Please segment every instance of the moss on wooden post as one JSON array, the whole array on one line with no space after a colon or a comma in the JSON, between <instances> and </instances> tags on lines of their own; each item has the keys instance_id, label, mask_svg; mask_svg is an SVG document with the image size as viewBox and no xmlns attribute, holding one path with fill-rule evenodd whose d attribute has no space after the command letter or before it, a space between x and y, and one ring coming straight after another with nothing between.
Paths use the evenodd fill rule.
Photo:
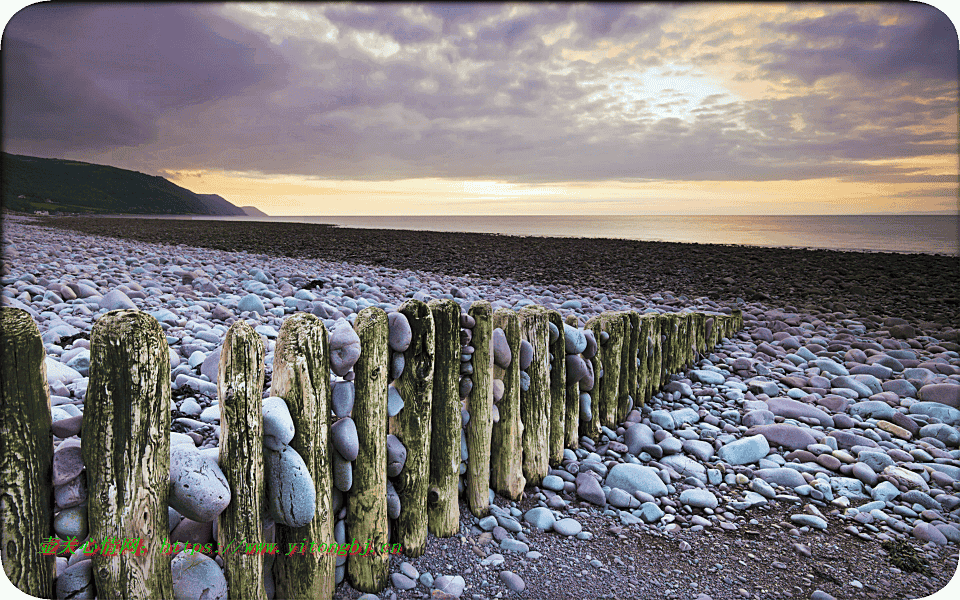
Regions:
<instances>
[{"instance_id":1,"label":"moss on wooden post","mask_svg":"<svg viewBox=\"0 0 960 600\"><path fill-rule=\"evenodd\" d=\"M523 453L523 474L528 484L537 485L549 473L550 409L551 405L550 390L548 345L549 333L547 308L535 305L522 308L519 312L521 338L533 346L533 359L526 372L529 377L529 387L525 392L521 386L520 400L523 429L522 441ZM514 360L520 360L518 352Z\"/></svg>"},{"instance_id":2,"label":"moss on wooden post","mask_svg":"<svg viewBox=\"0 0 960 600\"><path fill-rule=\"evenodd\" d=\"M558 311L551 310L547 312L548 321L557 328L559 335L555 341L549 342L548 336L548 349L553 358L550 364L549 376L550 384L550 405L549 409L550 419L549 444L548 460L550 465L557 466L562 462L566 424L566 378L565 339L563 333L563 322Z\"/></svg>"},{"instance_id":3,"label":"moss on wooden post","mask_svg":"<svg viewBox=\"0 0 960 600\"><path fill-rule=\"evenodd\" d=\"M642 400L640 387L639 358L640 316L636 311L626 311L625 331L629 332L629 337L625 338L624 345L625 349L629 340L629 349L625 351L625 357L624 364L628 367L627 386L627 394L633 398L633 407L640 407ZM621 412L619 421L623 421L631 408L629 400L626 396L622 396L625 403L621 404Z\"/></svg>"},{"instance_id":4,"label":"moss on wooden post","mask_svg":"<svg viewBox=\"0 0 960 600\"><path fill-rule=\"evenodd\" d=\"M261 519L261 512L265 489L264 478L262 396L265 375L264 368L265 346L260 335L244 321L238 319L229 329L224 340L220 358L218 378L218 394L221 413L220 463L231 492L231 502L218 517L218 540L242 540L257 547L264 542ZM263 557L259 553L221 552L228 589L230 600L265 599L263 565Z\"/></svg>"},{"instance_id":5,"label":"moss on wooden post","mask_svg":"<svg viewBox=\"0 0 960 600\"><path fill-rule=\"evenodd\" d=\"M652 345L650 344L652 317L648 314L638 315L638 323L637 327L638 331L637 350L638 365L637 370L637 390L636 405L642 408L649 399L651 372L650 355L652 351Z\"/></svg>"},{"instance_id":6,"label":"moss on wooden post","mask_svg":"<svg viewBox=\"0 0 960 600\"><path fill-rule=\"evenodd\" d=\"M387 314L379 308L371 307L359 311L355 323L355 329L360 339L361 353L355 367L355 400L352 417L357 429L359 445L359 453L353 464L353 485L346 497L346 526L350 536L377 549L388 543L387 530L388 524L386 499L387 467L386 435L387 421L388 361L388 341L389 329ZM380 593L387 585L389 553L373 551L347 556L346 576L353 588L363 592Z\"/></svg>"},{"instance_id":7,"label":"moss on wooden post","mask_svg":"<svg viewBox=\"0 0 960 600\"><path fill-rule=\"evenodd\" d=\"M573 449L579 448L579 382L576 381L565 387L565 425L564 446ZM577 328L579 327L579 320L575 314L569 314L564 321L567 325ZM565 339L563 327L560 326L561 338L564 342L564 352L565 352ZM566 355L563 353L563 360L565 366L566 361Z\"/></svg>"},{"instance_id":8,"label":"moss on wooden post","mask_svg":"<svg viewBox=\"0 0 960 600\"><path fill-rule=\"evenodd\" d=\"M620 337L619 381L618 386L617 402L614 412L614 424L609 427L615 429L623 421L629 408L631 396L633 392L630 376L631 364L635 373L636 363L635 353L630 355L632 331L629 313L625 311L615 315L619 321Z\"/></svg>"},{"instance_id":9,"label":"moss on wooden post","mask_svg":"<svg viewBox=\"0 0 960 600\"><path fill-rule=\"evenodd\" d=\"M719 322L715 314L706 315L705 324L705 343L706 351L712 351L716 345L718 337L717 335Z\"/></svg>"},{"instance_id":10,"label":"moss on wooden post","mask_svg":"<svg viewBox=\"0 0 960 600\"><path fill-rule=\"evenodd\" d=\"M99 552L93 556L93 572L98 598L168 598L173 596L170 557L161 553L161 544L168 531L168 495L169 491L171 396L169 350L160 324L149 314L135 310L117 310L106 313L94 324L90 338L91 364L85 406L82 451L88 482L88 517L90 538L98 542L109 539L141 538L146 550L138 556L134 553L118 553L108 557Z\"/></svg>"},{"instance_id":11,"label":"moss on wooden post","mask_svg":"<svg viewBox=\"0 0 960 600\"><path fill-rule=\"evenodd\" d=\"M661 324L662 362L663 366L660 385L665 384L671 374L676 373L679 368L681 346L679 343L679 315L675 313L665 313L660 316Z\"/></svg>"},{"instance_id":12,"label":"moss on wooden post","mask_svg":"<svg viewBox=\"0 0 960 600\"><path fill-rule=\"evenodd\" d=\"M623 319L621 313L608 312L601 315L601 330L609 335L607 342L599 345L599 354L604 375L599 381L600 387L600 397L599 410L600 424L614 429L618 426L617 415L619 404L621 377L623 334Z\"/></svg>"},{"instance_id":13,"label":"moss on wooden post","mask_svg":"<svg viewBox=\"0 0 960 600\"><path fill-rule=\"evenodd\" d=\"M407 458L403 469L397 478L395 486L401 501L401 512L397 521L398 537L406 555L416 558L424 553L428 522L427 511L427 496L429 476L432 417L432 393L435 362L435 328L430 308L422 301L412 299L403 303L398 310L408 319L412 332L412 342L404 353L405 365L404 371L394 384L404 402L404 408L389 421L390 432L397 436L407 450Z\"/></svg>"},{"instance_id":14,"label":"moss on wooden post","mask_svg":"<svg viewBox=\"0 0 960 600\"><path fill-rule=\"evenodd\" d=\"M693 315L695 326L696 336L695 351L696 355L694 359L696 361L698 356L702 356L706 351L706 342L707 338L706 323L706 314L702 312L695 312Z\"/></svg>"},{"instance_id":15,"label":"moss on wooden post","mask_svg":"<svg viewBox=\"0 0 960 600\"><path fill-rule=\"evenodd\" d=\"M308 313L296 313L285 320L280 330L274 354L271 394L284 399L294 422L295 435L289 444L303 459L314 480L317 504L314 520L301 527L290 527L277 523L276 528L277 548L287 548L289 544L302 545L305 539L308 543L327 544L334 543L332 504L332 467L329 434L331 404L330 359L327 330L318 318ZM335 555L321 552L287 555L282 552L276 556L273 569L277 597L290 600L331 598L335 585Z\"/></svg>"},{"instance_id":16,"label":"moss on wooden post","mask_svg":"<svg viewBox=\"0 0 960 600\"><path fill-rule=\"evenodd\" d=\"M504 394L498 404L499 421L493 424L491 439L490 485L498 494L512 500L519 500L526 483L521 467L523 447L522 438L524 425L521 419L520 406L519 360L520 342L519 319L514 311L498 307L493 316L493 327L503 330L513 359L505 370L495 363L493 375L495 379L501 380L504 386Z\"/></svg>"},{"instance_id":17,"label":"moss on wooden post","mask_svg":"<svg viewBox=\"0 0 960 600\"><path fill-rule=\"evenodd\" d=\"M652 396L660 387L663 375L663 354L662 329L664 322L659 314L650 314L650 338L648 341L648 364L650 368L650 378L648 382L648 386L647 399L649 400Z\"/></svg>"},{"instance_id":18,"label":"moss on wooden post","mask_svg":"<svg viewBox=\"0 0 960 600\"><path fill-rule=\"evenodd\" d=\"M0 515L0 548L4 570L11 583L26 594L41 598L53 598L54 555L41 553L39 544L53 536L52 521L53 517L52 464L53 445L51 427L50 399L45 366L45 351L37 325L26 311L2 306L0 310L0 414Z\"/></svg>"},{"instance_id":19,"label":"moss on wooden post","mask_svg":"<svg viewBox=\"0 0 960 600\"><path fill-rule=\"evenodd\" d=\"M597 353L591 358L583 360L589 360L594 377L594 384L592 389L587 392L590 398L590 420L579 420L579 430L580 434L596 441L600 432L601 421L600 416L601 391L602 356L600 344L602 325L602 315L597 315L588 319L584 326L584 331L589 330L593 332L593 336L597 344Z\"/></svg>"},{"instance_id":20,"label":"moss on wooden post","mask_svg":"<svg viewBox=\"0 0 960 600\"><path fill-rule=\"evenodd\" d=\"M449 537L459 532L459 504L458 499L459 467L461 460L462 413L459 393L460 357L460 306L451 299L431 301L428 305L432 313L435 331L435 358L433 384L432 415L429 468L429 486L427 500L428 524L429 531L439 537Z\"/></svg>"},{"instance_id":21,"label":"moss on wooden post","mask_svg":"<svg viewBox=\"0 0 960 600\"><path fill-rule=\"evenodd\" d=\"M492 333L492 309L488 301L474 301L467 313L476 321L472 331L472 345L475 350L472 356L473 374L473 386L468 399L468 409L470 417L467 427L467 437L469 458L467 466L466 501L472 513L479 518L489 514L489 502L491 449L493 392L492 384L494 368L491 339Z\"/></svg>"}]
</instances>

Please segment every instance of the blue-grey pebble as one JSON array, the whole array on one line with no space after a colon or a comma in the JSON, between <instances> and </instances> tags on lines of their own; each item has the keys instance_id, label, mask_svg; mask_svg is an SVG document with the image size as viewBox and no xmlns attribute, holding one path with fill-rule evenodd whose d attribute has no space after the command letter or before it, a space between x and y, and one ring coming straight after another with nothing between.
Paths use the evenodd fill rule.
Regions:
<instances>
[{"instance_id":1,"label":"blue-grey pebble","mask_svg":"<svg viewBox=\"0 0 960 600\"><path fill-rule=\"evenodd\" d=\"M551 321L548 322L549 336L549 343L552 344L558 340L560 335L558 327Z\"/></svg>"},{"instance_id":2,"label":"blue-grey pebble","mask_svg":"<svg viewBox=\"0 0 960 600\"><path fill-rule=\"evenodd\" d=\"M403 352L407 350L412 340L412 329L406 316L399 312L393 312L388 314L389 330L389 336L388 343L390 348L396 352Z\"/></svg>"},{"instance_id":3,"label":"blue-grey pebble","mask_svg":"<svg viewBox=\"0 0 960 600\"><path fill-rule=\"evenodd\" d=\"M593 332L590 328L583 331L587 343L585 348L581 353L585 359L591 359L595 357L598 350L598 346Z\"/></svg>"},{"instance_id":4,"label":"blue-grey pebble","mask_svg":"<svg viewBox=\"0 0 960 600\"><path fill-rule=\"evenodd\" d=\"M334 384L332 395L332 402L334 414L339 418L349 416L352 412L355 400L355 384L351 381L342 381Z\"/></svg>"},{"instance_id":5,"label":"blue-grey pebble","mask_svg":"<svg viewBox=\"0 0 960 600\"><path fill-rule=\"evenodd\" d=\"M469 395L473 388L473 382L470 376L465 376L460 378L459 387L459 394L461 398L465 398L469 397Z\"/></svg>"},{"instance_id":6,"label":"blue-grey pebble","mask_svg":"<svg viewBox=\"0 0 960 600\"><path fill-rule=\"evenodd\" d=\"M494 352L494 363L498 366L505 369L509 367L512 359L512 354L504 332L501 328L495 328L492 333L492 344Z\"/></svg>"},{"instance_id":7,"label":"blue-grey pebble","mask_svg":"<svg viewBox=\"0 0 960 600\"><path fill-rule=\"evenodd\" d=\"M267 502L271 517L277 522L292 527L301 527L313 520L316 510L316 489L312 478L301 456L291 446L285 446L282 451L264 450Z\"/></svg>"},{"instance_id":8,"label":"blue-grey pebble","mask_svg":"<svg viewBox=\"0 0 960 600\"><path fill-rule=\"evenodd\" d=\"M534 351L532 344L526 340L520 340L520 357L519 368L524 372L530 365L532 363Z\"/></svg>"},{"instance_id":9,"label":"blue-grey pebble","mask_svg":"<svg viewBox=\"0 0 960 600\"><path fill-rule=\"evenodd\" d=\"M282 450L284 446L288 445L295 435L295 427L287 405L284 399L276 396L271 396L263 400L262 404L264 445L271 450L278 451Z\"/></svg>"},{"instance_id":10,"label":"blue-grey pebble","mask_svg":"<svg viewBox=\"0 0 960 600\"><path fill-rule=\"evenodd\" d=\"M401 505L399 496L392 482L388 480L387 483L386 495L388 516L391 519L396 519L399 517L401 510Z\"/></svg>"},{"instance_id":11,"label":"blue-grey pebble","mask_svg":"<svg viewBox=\"0 0 960 600\"><path fill-rule=\"evenodd\" d=\"M394 380L401 376L405 367L405 358L403 353L399 352L394 352L391 361L391 379Z\"/></svg>"},{"instance_id":12,"label":"blue-grey pebble","mask_svg":"<svg viewBox=\"0 0 960 600\"><path fill-rule=\"evenodd\" d=\"M387 434L387 475L390 477L396 477L402 470L407 457L407 450L401 441L394 434Z\"/></svg>"},{"instance_id":13,"label":"blue-grey pebble","mask_svg":"<svg viewBox=\"0 0 960 600\"><path fill-rule=\"evenodd\" d=\"M352 463L342 458L337 452L332 455L334 484L341 492L348 492L352 487Z\"/></svg>"},{"instance_id":14,"label":"blue-grey pebble","mask_svg":"<svg viewBox=\"0 0 960 600\"><path fill-rule=\"evenodd\" d=\"M237 306L237 310L240 312L255 312L260 315L266 314L265 307L260 297L254 294L249 294L240 299Z\"/></svg>"},{"instance_id":15,"label":"blue-grey pebble","mask_svg":"<svg viewBox=\"0 0 960 600\"><path fill-rule=\"evenodd\" d=\"M56 584L56 598L82 599L92 599L96 597L96 593L92 570L92 560L87 558L67 567L57 579Z\"/></svg>"},{"instance_id":16,"label":"blue-grey pebble","mask_svg":"<svg viewBox=\"0 0 960 600\"><path fill-rule=\"evenodd\" d=\"M170 471L169 504L181 514L194 521L205 523L212 521L224 510L231 500L229 485L222 471L216 462L202 455L195 446L184 444L178 444L170 447Z\"/></svg>"},{"instance_id":17,"label":"blue-grey pebble","mask_svg":"<svg viewBox=\"0 0 960 600\"><path fill-rule=\"evenodd\" d=\"M531 381L529 374L524 371L520 371L519 375L519 379L520 385L522 391L528 391L530 387Z\"/></svg>"},{"instance_id":18,"label":"blue-grey pebble","mask_svg":"<svg viewBox=\"0 0 960 600\"><path fill-rule=\"evenodd\" d=\"M227 600L227 583L222 570L215 560L201 553L182 551L174 557L171 563L174 597L178 600Z\"/></svg>"},{"instance_id":19,"label":"blue-grey pebble","mask_svg":"<svg viewBox=\"0 0 960 600\"><path fill-rule=\"evenodd\" d=\"M347 461L352 461L357 458L359 451L359 447L358 432L354 420L348 416L340 419L331 426L331 435L334 447L341 457Z\"/></svg>"},{"instance_id":20,"label":"blue-grey pebble","mask_svg":"<svg viewBox=\"0 0 960 600\"><path fill-rule=\"evenodd\" d=\"M388 386L388 396L387 411L388 417L396 416L404 408L404 402L399 392L393 385Z\"/></svg>"},{"instance_id":21,"label":"blue-grey pebble","mask_svg":"<svg viewBox=\"0 0 960 600\"><path fill-rule=\"evenodd\" d=\"M587 340L584 334L583 330L579 329L568 324L564 324L565 350L568 355L576 355L581 353L587 348Z\"/></svg>"}]
</instances>

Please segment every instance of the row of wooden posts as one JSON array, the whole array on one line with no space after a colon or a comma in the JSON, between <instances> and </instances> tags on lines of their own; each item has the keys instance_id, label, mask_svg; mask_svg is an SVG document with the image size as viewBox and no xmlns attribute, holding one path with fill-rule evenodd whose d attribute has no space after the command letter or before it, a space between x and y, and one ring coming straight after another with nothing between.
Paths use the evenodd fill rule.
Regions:
<instances>
[{"instance_id":1,"label":"row of wooden posts","mask_svg":"<svg viewBox=\"0 0 960 600\"><path fill-rule=\"evenodd\" d=\"M578 383L566 386L564 324L559 312L538 306L493 311L488 301L472 303L473 388L467 399L460 399L460 307L454 301L407 301L399 307L410 323L414 339L404 354L405 369L394 384L406 404L399 414L387 418L389 363L387 313L376 307L360 311L354 324L362 349L355 370L354 418L360 445L351 489L345 496L347 537L376 548L388 542L386 433L397 435L408 451L405 467L393 482L402 502L393 537L413 558L424 553L427 530L442 538L459 532L458 475L463 407L470 412L466 433L469 457L464 498L473 514L481 517L489 512L489 488L508 498L519 499L526 484L535 485L561 460L564 447L576 448L581 434L597 439L601 425L616 429L633 404L640 406L673 374L743 326L741 314L606 312L585 322L601 345L592 360L595 378L591 421L580 421ZM87 473L89 531L91 540L142 538L148 552L92 556L95 582L99 598L172 598L171 557L160 552L161 540L167 536L171 390L168 346L161 325L146 312L124 310L105 313L92 328L90 377L85 402L82 451ZM21 591L42 598L53 597L54 557L40 553L40 543L53 535L51 471L53 444L44 347L36 324L24 310L1 308L2 388L0 491L2 560L7 576ZM301 528L276 525L277 554L272 566L277 598L331 598L334 590L335 555L321 552L285 555L289 544L333 543L330 355L327 329L313 314L297 313L284 320L276 345L270 394L285 398L297 431L290 445L302 456L317 488L316 518ZM218 386L221 416L220 463L233 498L218 520L218 539L223 549L230 541L263 545L264 486L262 401L265 376L263 340L245 321L236 321L223 341ZM221 551L230 599L265 598L263 555ZM387 584L389 554L373 552L347 556L346 577L357 590L379 593ZM493 329L503 329L514 358L505 370L493 362ZM521 339L534 348L528 390L521 391L519 361ZM494 378L504 383L497 424L492 419ZM561 334L550 342L550 322ZM569 315L565 322L577 327L577 316Z\"/></svg>"}]
</instances>

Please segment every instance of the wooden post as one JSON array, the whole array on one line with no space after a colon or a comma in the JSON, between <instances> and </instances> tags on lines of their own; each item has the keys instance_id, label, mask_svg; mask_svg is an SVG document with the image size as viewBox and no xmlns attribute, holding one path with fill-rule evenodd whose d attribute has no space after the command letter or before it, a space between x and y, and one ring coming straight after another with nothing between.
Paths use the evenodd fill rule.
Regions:
<instances>
[{"instance_id":1,"label":"wooden post","mask_svg":"<svg viewBox=\"0 0 960 600\"><path fill-rule=\"evenodd\" d=\"M92 567L98 598L167 598L173 596L170 557L161 553L161 544L168 531L168 495L169 491L171 396L169 351L162 328L153 316L137 310L115 310L105 314L94 324L90 340L91 359L90 376L85 405L82 451L88 482L88 517L90 538L98 542L140 538L146 550L142 553L94 554Z\"/></svg>"},{"instance_id":2,"label":"wooden post","mask_svg":"<svg viewBox=\"0 0 960 600\"><path fill-rule=\"evenodd\" d=\"M218 379L218 393L221 412L220 464L231 491L231 501L218 518L218 540L243 540L258 547L264 542L261 513L265 490L264 477L262 395L265 375L264 368L265 346L260 335L243 320L236 320L229 329L224 340L220 359ZM221 548L220 556L224 562L224 571L230 600L266 599L264 587L263 558L261 554L233 551L224 553Z\"/></svg>"},{"instance_id":3,"label":"wooden post","mask_svg":"<svg viewBox=\"0 0 960 600\"><path fill-rule=\"evenodd\" d=\"M579 421L579 430L581 434L595 441L599 438L601 421L600 417L601 387L602 377L600 377L602 369L602 348L600 344L603 314L589 318L583 329L592 331L598 347L597 352L592 358L588 359L591 364L594 376L594 386L588 393L591 400L591 419L587 421ZM579 398L578 400L578 415L579 413Z\"/></svg>"},{"instance_id":4,"label":"wooden post","mask_svg":"<svg viewBox=\"0 0 960 600\"><path fill-rule=\"evenodd\" d=\"M741 309L734 309L732 313L733 318L733 325L730 334L731 336L739 331L743 328L743 317Z\"/></svg>"},{"instance_id":5,"label":"wooden post","mask_svg":"<svg viewBox=\"0 0 960 600\"><path fill-rule=\"evenodd\" d=\"M355 323L355 329L360 339L361 353L355 367L355 400L352 416L357 429L360 450L353 466L353 485L346 497L346 526L350 536L364 543L370 542L375 550L389 542L387 535L388 525L386 497L387 469L386 432L387 427L388 353L389 328L387 314L379 308L370 307L359 311ZM362 554L352 554L347 557L346 575L352 587L363 592L380 593L387 585L389 553L373 550Z\"/></svg>"},{"instance_id":6,"label":"wooden post","mask_svg":"<svg viewBox=\"0 0 960 600\"><path fill-rule=\"evenodd\" d=\"M550 416L549 449L548 457L550 466L559 466L562 461L565 437L566 423L566 377L565 340L563 331L563 322L559 313L553 309L547 312L549 323L553 324L559 331L558 339L550 344L548 336L548 349L553 358L549 372L550 388L550 403L549 412Z\"/></svg>"},{"instance_id":7,"label":"wooden post","mask_svg":"<svg viewBox=\"0 0 960 600\"><path fill-rule=\"evenodd\" d=\"M435 358L433 384L432 416L429 464L429 488L427 498L428 526L430 532L439 537L449 537L459 532L459 504L458 499L459 467L461 460L461 437L463 433L461 407L459 392L460 360L460 306L451 299L430 301L429 306L435 326Z\"/></svg>"},{"instance_id":8,"label":"wooden post","mask_svg":"<svg viewBox=\"0 0 960 600\"><path fill-rule=\"evenodd\" d=\"M625 363L628 368L628 381L627 385L628 393L633 397L633 407L640 407L642 403L642 396L640 386L640 375L638 362L639 358L640 316L637 312L631 310L626 313L626 329L629 333L629 349L626 353ZM621 412L618 422L622 422L631 408L628 401L621 406ZM627 338L625 337L624 346L626 347Z\"/></svg>"},{"instance_id":9,"label":"wooden post","mask_svg":"<svg viewBox=\"0 0 960 600\"><path fill-rule=\"evenodd\" d=\"M51 429L50 399L45 366L45 351L37 325L26 311L2 306L0 310L0 346L3 350L0 365L0 513L0 548L4 570L11 583L24 593L38 598L53 598L55 569L53 554L41 554L40 544L53 535L52 521L53 516L52 466L53 444Z\"/></svg>"},{"instance_id":10,"label":"wooden post","mask_svg":"<svg viewBox=\"0 0 960 600\"><path fill-rule=\"evenodd\" d=\"M472 356L473 372L473 386L468 401L468 409L470 417L467 427L467 438L469 455L467 477L467 502L472 513L478 517L485 517L489 512L489 493L491 477L491 450L493 391L492 383L494 369L491 340L492 330L492 309L488 301L474 301L467 313L476 321L472 331L472 345L475 350Z\"/></svg>"},{"instance_id":11,"label":"wooden post","mask_svg":"<svg viewBox=\"0 0 960 600\"><path fill-rule=\"evenodd\" d=\"M623 421L629 408L630 400L633 390L631 383L630 373L632 364L635 376L636 361L635 354L631 355L630 351L632 332L629 311L615 313L615 317L619 322L621 352L619 362L619 377L617 402L614 408L613 423L610 427L614 430Z\"/></svg>"},{"instance_id":12,"label":"wooden post","mask_svg":"<svg viewBox=\"0 0 960 600\"><path fill-rule=\"evenodd\" d=\"M493 377L502 381L504 386L504 394L498 405L500 419L492 426L491 444L490 487L501 495L512 500L520 500L526 482L521 467L523 447L522 438L524 425L521 419L520 408L519 358L520 336L519 319L513 310L498 307L493 316L493 326L503 330L513 358L506 370L495 364Z\"/></svg>"},{"instance_id":13,"label":"wooden post","mask_svg":"<svg viewBox=\"0 0 960 600\"><path fill-rule=\"evenodd\" d=\"M574 382L565 388L565 447L575 449L579 447L579 382ZM579 328L579 320L576 315L571 314L566 317L565 322L568 325ZM563 329L561 326L561 339L564 339ZM566 362L564 353L564 363Z\"/></svg>"},{"instance_id":14,"label":"wooden post","mask_svg":"<svg viewBox=\"0 0 960 600\"><path fill-rule=\"evenodd\" d=\"M270 394L284 399L294 422L295 435L289 444L303 459L314 480L317 505L314 519L300 528L276 524L277 547L284 549L290 544L329 544L334 542L333 525L336 515L332 514L332 464L330 454L329 426L331 407L330 360L327 330L318 318L308 313L296 313L286 319L281 327L274 353L273 374ZM273 571L277 598L294 599L327 599L332 597L335 585L335 555L322 552L288 555L282 552L275 557Z\"/></svg>"},{"instance_id":15,"label":"wooden post","mask_svg":"<svg viewBox=\"0 0 960 600\"><path fill-rule=\"evenodd\" d=\"M398 537L406 555L416 558L422 555L425 549L428 522L427 511L427 494L429 479L433 375L435 363L435 329L430 307L421 301L413 299L403 302L398 311L407 317L412 331L412 342L404 353L405 365L404 371L394 384L404 402L404 408L394 417L389 420L390 433L395 434L407 449L407 459L404 467L397 478L395 486L401 501L401 512L397 521Z\"/></svg>"},{"instance_id":16,"label":"wooden post","mask_svg":"<svg viewBox=\"0 0 960 600\"><path fill-rule=\"evenodd\" d=\"M599 408L600 424L614 429L619 425L616 421L619 403L623 336L623 325L621 313L606 312L601 315L601 329L610 335L605 345L601 343L599 351L604 377L600 379L600 399Z\"/></svg>"},{"instance_id":17,"label":"wooden post","mask_svg":"<svg viewBox=\"0 0 960 600\"><path fill-rule=\"evenodd\" d=\"M549 335L547 309L541 306L525 306L519 312L519 318L521 337L533 346L533 359L526 372L529 376L530 383L528 391L520 391L521 419L524 426L522 438L523 456L523 474L528 484L537 485L549 473L550 402L550 391L548 343ZM519 361L519 352L513 356Z\"/></svg>"},{"instance_id":18,"label":"wooden post","mask_svg":"<svg viewBox=\"0 0 960 600\"><path fill-rule=\"evenodd\" d=\"M717 335L719 322L716 314L706 315L705 324L705 339L706 351L712 351L716 345L718 337Z\"/></svg>"},{"instance_id":19,"label":"wooden post","mask_svg":"<svg viewBox=\"0 0 960 600\"><path fill-rule=\"evenodd\" d=\"M660 386L664 385L671 374L676 373L680 365L679 352L680 344L678 343L679 323L679 319L677 313L665 313L660 316L661 323L662 357L663 368L662 370Z\"/></svg>"},{"instance_id":20,"label":"wooden post","mask_svg":"<svg viewBox=\"0 0 960 600\"><path fill-rule=\"evenodd\" d=\"M640 342L645 345L646 376L644 398L644 402L648 402L660 385L662 364L662 349L660 331L661 322L658 313L647 313L641 316L647 337Z\"/></svg>"},{"instance_id":21,"label":"wooden post","mask_svg":"<svg viewBox=\"0 0 960 600\"><path fill-rule=\"evenodd\" d=\"M693 315L695 325L696 335L695 354L694 361L695 361L706 352L706 341L707 337L706 324L706 314L702 312L695 312Z\"/></svg>"}]
</instances>

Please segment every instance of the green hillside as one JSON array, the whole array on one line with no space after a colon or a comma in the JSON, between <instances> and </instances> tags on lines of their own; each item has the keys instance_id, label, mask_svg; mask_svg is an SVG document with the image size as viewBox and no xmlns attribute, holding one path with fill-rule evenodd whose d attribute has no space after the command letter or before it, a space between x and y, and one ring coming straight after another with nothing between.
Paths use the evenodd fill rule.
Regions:
<instances>
[{"instance_id":1,"label":"green hillside","mask_svg":"<svg viewBox=\"0 0 960 600\"><path fill-rule=\"evenodd\" d=\"M80 213L145 214L245 215L244 211L217 196L206 199L161 177L108 166L67 160L42 158L2 153L2 177L1 182L3 207L8 210L30 212L41 210Z\"/></svg>"}]
</instances>

